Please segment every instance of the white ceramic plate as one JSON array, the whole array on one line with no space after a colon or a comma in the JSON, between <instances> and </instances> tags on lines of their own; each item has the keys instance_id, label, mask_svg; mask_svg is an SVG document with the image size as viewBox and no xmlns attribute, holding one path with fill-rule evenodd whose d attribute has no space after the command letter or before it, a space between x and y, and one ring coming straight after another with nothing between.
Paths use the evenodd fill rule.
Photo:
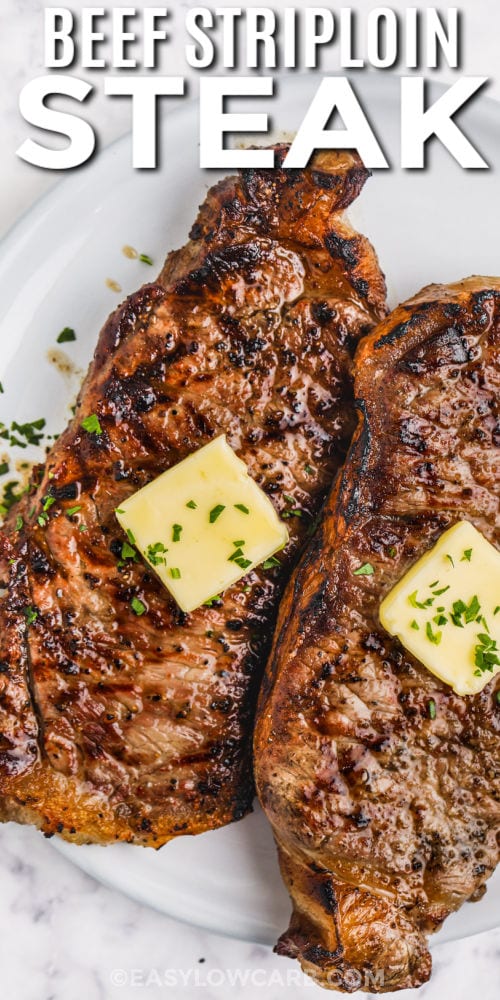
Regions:
<instances>
[{"instance_id":1,"label":"white ceramic plate","mask_svg":"<svg viewBox=\"0 0 500 1000\"><path fill-rule=\"evenodd\" d=\"M128 294L155 274L167 250L184 243L200 202L216 175L202 174L197 165L198 108L193 103L166 117L161 171L134 172L130 165L130 138L124 138L58 186L21 220L4 242L0 262L0 301L6 310L0 324L0 379L6 391L0 398L0 421L47 419L51 432L63 429L78 387L78 368L86 368L103 320L120 299L104 282L111 277ZM228 828L193 838L180 838L158 852L122 845L107 848L74 846L52 841L67 857L96 878L172 916L231 936L271 944L287 923L289 904L279 876L271 834L259 810ZM372 238L388 278L390 302L394 305L427 283L456 280L472 273L500 274L498 243L500 208L497 171L464 172L437 143L430 150L428 170L403 172L397 169L377 172L350 216ZM354 80L391 162L398 163L399 79L375 74ZM460 122L490 163L500 164L500 106L482 97L462 115ZM456 939L496 926L500 912L500 871L480 904L467 905L447 922L438 939ZM316 88L317 77L282 79L272 118L284 134L295 131ZM47 358L60 331L66 324L75 328L78 340L59 349L72 360L65 374ZM125 258L121 249L127 243L155 258L155 268Z\"/></svg>"}]
</instances>

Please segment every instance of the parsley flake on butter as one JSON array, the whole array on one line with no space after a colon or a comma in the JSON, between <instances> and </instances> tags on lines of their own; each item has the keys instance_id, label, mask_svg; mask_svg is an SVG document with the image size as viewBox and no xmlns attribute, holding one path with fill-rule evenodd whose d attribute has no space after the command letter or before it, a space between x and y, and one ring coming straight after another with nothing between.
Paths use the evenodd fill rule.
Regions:
<instances>
[{"instance_id":1,"label":"parsley flake on butter","mask_svg":"<svg viewBox=\"0 0 500 1000\"><path fill-rule=\"evenodd\" d=\"M212 525L218 519L225 509L225 505L221 504L217 504L212 510L210 510L209 517L209 521Z\"/></svg>"}]
</instances>

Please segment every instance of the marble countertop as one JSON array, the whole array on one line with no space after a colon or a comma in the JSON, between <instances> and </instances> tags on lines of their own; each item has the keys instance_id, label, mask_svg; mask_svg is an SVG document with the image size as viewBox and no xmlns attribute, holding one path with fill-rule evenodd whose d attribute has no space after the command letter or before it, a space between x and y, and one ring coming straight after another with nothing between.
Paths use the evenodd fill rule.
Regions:
<instances>
[{"instance_id":1,"label":"marble countertop","mask_svg":"<svg viewBox=\"0 0 500 1000\"><path fill-rule=\"evenodd\" d=\"M0 992L8 1000L129 1000L138 996L156 997L181 996L187 1000L200 995L221 1000L235 995L270 1000L325 996L319 988L302 978L296 964L278 957L265 947L219 937L166 918L101 885L77 870L34 830L9 824L0 828ZM3 80L2 109L2 183L0 187L0 233L4 233L21 213L60 177L29 167L14 155L28 131L17 110L17 96L24 82L42 72L42 0L1 0L0 63ZM497 1000L500 963L500 929L434 949L434 978L418 994L428 1000L466 1000L476 992L484 1000ZM496 74L500 11L496 0L473 0L462 5L467 25L464 71L470 74ZM97 95L91 113L103 145L128 130L127 102L110 102ZM179 53L173 52L168 67L168 74L185 72ZM500 73L490 87L491 96L500 97ZM353 4L360 11L376 5L363 0ZM86 2L72 0L71 10L79 10ZM437 72L437 79L450 80L451 72ZM399 0L390 5L401 12L406 5ZM94 70L91 81L98 86L101 74ZM276 9L288 4L282 0L273 4ZM179 2L169 5L179 9L188 5ZM217 6L231 6L226 0ZM333 61L324 68L336 68Z\"/></svg>"},{"instance_id":2,"label":"marble countertop","mask_svg":"<svg viewBox=\"0 0 500 1000\"><path fill-rule=\"evenodd\" d=\"M266 947L219 937L171 920L95 882L68 863L45 839L34 831L9 824L0 830L0 989L5 1000L130 1000L139 996L154 1000L170 996L193 1000L201 995L207 1000L231 1000L236 995L254 1000L294 1000L325 997L325 992L301 976L296 963L276 956ZM500 963L500 929L458 942L441 945L433 951L434 967L432 982L421 989L418 996L426 1000L467 1000L476 994L483 1000L497 1000ZM416 995L412 990L392 995L408 1000Z\"/></svg>"}]
</instances>

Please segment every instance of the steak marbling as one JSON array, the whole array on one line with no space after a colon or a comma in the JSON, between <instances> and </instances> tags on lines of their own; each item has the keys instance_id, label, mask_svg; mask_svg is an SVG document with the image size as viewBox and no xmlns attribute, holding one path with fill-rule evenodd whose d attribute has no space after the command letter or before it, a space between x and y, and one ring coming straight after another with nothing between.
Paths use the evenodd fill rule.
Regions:
<instances>
[{"instance_id":1,"label":"steak marbling","mask_svg":"<svg viewBox=\"0 0 500 1000\"><path fill-rule=\"evenodd\" d=\"M297 959L321 985L350 992L360 985L372 992L419 986L428 979L432 967L426 937L465 901L479 899L500 857L500 674L475 697L459 697L383 631L378 618L382 598L447 527L464 518L472 522L490 542L500 548L499 485L500 455L500 279L474 278L449 287L431 286L394 312L357 350L354 384L360 410L359 425L343 472L326 507L322 524L285 592L260 704L255 740L256 778L261 801L275 831L282 872L294 904L293 917L276 950ZM374 575L353 575L365 563L372 563Z\"/></svg>"},{"instance_id":2,"label":"steak marbling","mask_svg":"<svg viewBox=\"0 0 500 1000\"><path fill-rule=\"evenodd\" d=\"M76 842L121 840L156 846L179 834L196 833L239 819L251 806L253 790L251 751L254 706L279 594L286 574L346 450L353 427L351 356L356 340L385 313L385 284L370 244L349 227L342 213L358 194L368 175L357 157L336 153L320 154L306 171L281 170L285 147L277 148L277 170L247 171L210 190L186 247L170 256L158 280L131 296L105 324L72 422L34 477L30 497L13 511L0 542L7 593L0 605L0 819L32 823ZM223 433L280 512L288 506L283 494L292 494L304 517L290 517L291 539L280 571L257 569L213 606L183 615L143 562L120 558L123 538L113 512L125 498L215 436ZM96 413L103 433L88 433L81 422ZM135 596L147 611L137 618L130 606ZM25 523L17 533L14 524L21 515Z\"/></svg>"}]
</instances>

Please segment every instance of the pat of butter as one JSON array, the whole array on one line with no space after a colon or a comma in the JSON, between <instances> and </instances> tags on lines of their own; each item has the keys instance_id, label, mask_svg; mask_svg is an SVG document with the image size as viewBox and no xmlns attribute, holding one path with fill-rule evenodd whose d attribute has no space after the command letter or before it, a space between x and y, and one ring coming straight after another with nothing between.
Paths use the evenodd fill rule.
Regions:
<instances>
[{"instance_id":1,"label":"pat of butter","mask_svg":"<svg viewBox=\"0 0 500 1000\"><path fill-rule=\"evenodd\" d=\"M445 532L434 547L419 560L385 598L380 607L380 622L390 634L398 637L403 645L433 674L452 687L458 695L472 695L481 691L500 670L500 553L468 521L461 521Z\"/></svg>"},{"instance_id":2,"label":"pat of butter","mask_svg":"<svg viewBox=\"0 0 500 1000\"><path fill-rule=\"evenodd\" d=\"M183 611L190 612L226 589L287 544L288 533L269 499L249 475L245 464L236 456L223 435L192 454L122 503L116 514L118 520L146 561L153 569Z\"/></svg>"}]
</instances>

